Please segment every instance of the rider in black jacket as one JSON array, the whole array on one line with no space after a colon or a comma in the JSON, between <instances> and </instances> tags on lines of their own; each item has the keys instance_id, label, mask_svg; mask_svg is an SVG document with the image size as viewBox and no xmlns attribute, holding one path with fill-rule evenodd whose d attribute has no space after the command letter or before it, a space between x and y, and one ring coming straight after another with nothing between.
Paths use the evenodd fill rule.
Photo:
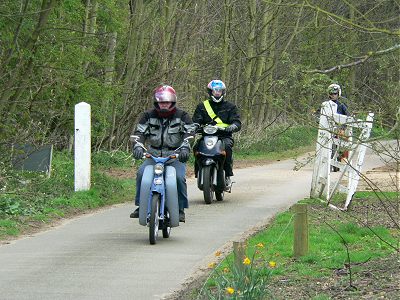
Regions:
<instances>
[{"instance_id":1,"label":"rider in black jacket","mask_svg":"<svg viewBox=\"0 0 400 300\"><path fill-rule=\"evenodd\" d=\"M185 222L185 216L184 209L188 207L187 188L185 175L186 171L186 163L189 158L190 152L190 145L185 142L185 138L191 135L190 131L192 122L188 113L176 107L177 98L175 90L171 86L163 85L155 89L153 98L154 108L143 113L132 135L140 136L139 140L141 144L148 144L148 152L153 155L157 156L166 157L174 153L176 148L181 147L178 159L169 164L176 169L179 210L179 218L180 222ZM154 164L154 160L145 160L138 171L136 181L136 190L135 205L139 206L140 196L140 186L145 166L150 164ZM143 156L144 150L138 143L133 146L133 155L135 159L140 160ZM139 218L139 207L130 215L131 218Z\"/></svg>"},{"instance_id":2,"label":"rider in black jacket","mask_svg":"<svg viewBox=\"0 0 400 300\"><path fill-rule=\"evenodd\" d=\"M346 115L348 116L350 115L349 110L347 104L343 102L343 99L346 99L342 96L341 87L337 84L332 84L328 86L328 92L329 100L333 101L337 106L337 113L342 115Z\"/></svg>"},{"instance_id":3,"label":"rider in black jacket","mask_svg":"<svg viewBox=\"0 0 400 300\"><path fill-rule=\"evenodd\" d=\"M194 123L202 125L210 124L219 126L226 129L223 131L218 131L217 135L221 137L225 145L226 157L224 167L226 177L227 185L230 185L230 178L233 174L232 165L233 167L232 152L232 148L234 144L234 140L232 136L232 132L238 132L241 128L241 123L239 111L236 105L230 102L226 101L225 97L226 95L226 85L220 80L212 80L207 86L207 91L210 98L197 105L192 119ZM195 164L195 173L197 176L197 164Z\"/></svg>"}]
</instances>

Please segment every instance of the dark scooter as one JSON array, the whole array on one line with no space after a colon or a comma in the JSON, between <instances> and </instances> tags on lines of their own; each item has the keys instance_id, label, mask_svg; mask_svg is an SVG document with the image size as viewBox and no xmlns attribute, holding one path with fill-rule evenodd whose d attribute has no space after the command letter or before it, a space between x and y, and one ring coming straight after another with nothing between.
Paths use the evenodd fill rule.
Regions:
<instances>
[{"instance_id":1,"label":"dark scooter","mask_svg":"<svg viewBox=\"0 0 400 300\"><path fill-rule=\"evenodd\" d=\"M210 204L214 198L214 194L217 201L223 201L225 192L231 193L232 183L228 185L226 184L225 177L224 165L226 154L223 141L215 134L219 130L224 130L226 129L213 125L198 126L197 133L201 133L201 137L198 141L194 153L198 169L197 174L197 184L199 189L203 191L205 204Z\"/></svg>"}]
</instances>

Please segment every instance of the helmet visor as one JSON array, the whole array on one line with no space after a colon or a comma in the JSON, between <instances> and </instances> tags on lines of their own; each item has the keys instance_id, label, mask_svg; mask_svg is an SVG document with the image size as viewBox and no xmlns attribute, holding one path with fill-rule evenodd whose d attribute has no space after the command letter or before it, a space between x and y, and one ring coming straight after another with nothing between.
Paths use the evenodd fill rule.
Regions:
<instances>
[{"instance_id":1,"label":"helmet visor","mask_svg":"<svg viewBox=\"0 0 400 300\"><path fill-rule=\"evenodd\" d=\"M156 102L176 102L176 95L171 93L167 91L163 91L161 92L157 92L154 96L154 98Z\"/></svg>"},{"instance_id":2,"label":"helmet visor","mask_svg":"<svg viewBox=\"0 0 400 300\"><path fill-rule=\"evenodd\" d=\"M214 97L218 97L222 96L223 92L223 89L218 87L217 88L213 88L212 90L212 94Z\"/></svg>"},{"instance_id":3,"label":"helmet visor","mask_svg":"<svg viewBox=\"0 0 400 300\"><path fill-rule=\"evenodd\" d=\"M334 86L332 87L330 87L328 91L329 94L338 94L339 92L339 91L338 87Z\"/></svg>"}]
</instances>

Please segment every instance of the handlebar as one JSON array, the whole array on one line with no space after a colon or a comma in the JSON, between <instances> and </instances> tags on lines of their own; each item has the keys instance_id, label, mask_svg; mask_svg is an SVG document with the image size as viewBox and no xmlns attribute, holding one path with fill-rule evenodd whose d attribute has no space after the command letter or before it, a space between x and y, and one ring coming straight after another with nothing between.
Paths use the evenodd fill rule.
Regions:
<instances>
[{"instance_id":1,"label":"handlebar","mask_svg":"<svg viewBox=\"0 0 400 300\"><path fill-rule=\"evenodd\" d=\"M205 124L201 125L198 125L196 132L197 133L215 134L218 131L225 131L226 129L217 125Z\"/></svg>"}]
</instances>

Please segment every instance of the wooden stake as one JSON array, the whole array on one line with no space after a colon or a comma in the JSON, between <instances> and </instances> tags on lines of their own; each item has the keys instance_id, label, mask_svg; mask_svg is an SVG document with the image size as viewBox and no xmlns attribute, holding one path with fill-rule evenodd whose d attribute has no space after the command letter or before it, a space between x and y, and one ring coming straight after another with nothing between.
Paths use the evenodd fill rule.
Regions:
<instances>
[{"instance_id":1,"label":"wooden stake","mask_svg":"<svg viewBox=\"0 0 400 300\"><path fill-rule=\"evenodd\" d=\"M294 257L297 258L301 256L306 255L308 252L309 239L308 228L307 204L295 204L294 207L295 218L294 225Z\"/></svg>"},{"instance_id":2,"label":"wooden stake","mask_svg":"<svg viewBox=\"0 0 400 300\"><path fill-rule=\"evenodd\" d=\"M233 245L234 263L237 269L242 271L244 268L244 266L243 261L246 256L246 242L240 241L235 241L234 240Z\"/></svg>"}]
</instances>

